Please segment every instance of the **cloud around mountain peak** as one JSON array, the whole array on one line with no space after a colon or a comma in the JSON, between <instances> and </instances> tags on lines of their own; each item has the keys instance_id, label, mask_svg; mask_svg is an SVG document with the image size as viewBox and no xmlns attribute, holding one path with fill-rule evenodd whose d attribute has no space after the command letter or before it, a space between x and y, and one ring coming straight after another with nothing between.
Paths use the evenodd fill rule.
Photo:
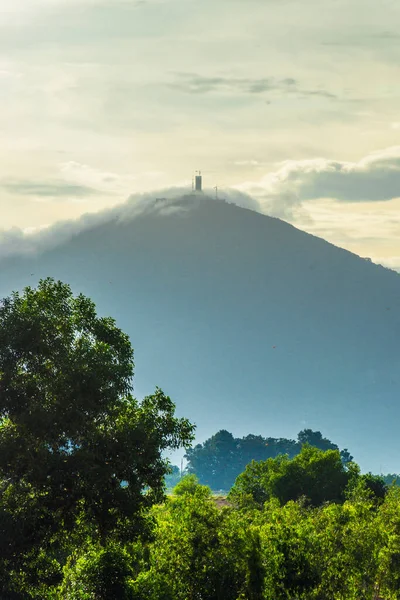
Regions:
<instances>
[{"instance_id":1,"label":"cloud around mountain peak","mask_svg":"<svg viewBox=\"0 0 400 600\"><path fill-rule=\"evenodd\" d=\"M0 259L16 255L30 255L42 252L60 245L68 241L82 232L112 221L123 222L131 221L139 216L149 214L160 217L165 217L180 214L184 214L193 209L202 198L198 196L191 196L187 188L179 187L168 188L139 194L132 194L126 201L111 208L94 213L88 213L75 220L61 221L53 225L34 228L23 229L16 227L6 230L0 231ZM220 201L226 201L248 209L259 211L258 201L243 192L233 189L226 189ZM213 196L212 190L205 190L205 196Z\"/></svg>"}]
</instances>

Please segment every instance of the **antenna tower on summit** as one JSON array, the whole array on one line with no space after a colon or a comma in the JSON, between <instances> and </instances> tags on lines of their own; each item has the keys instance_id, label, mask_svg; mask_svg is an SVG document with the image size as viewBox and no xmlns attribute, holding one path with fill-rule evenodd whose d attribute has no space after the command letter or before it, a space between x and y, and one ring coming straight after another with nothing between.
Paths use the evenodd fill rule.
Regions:
<instances>
[{"instance_id":1,"label":"antenna tower on summit","mask_svg":"<svg viewBox=\"0 0 400 600\"><path fill-rule=\"evenodd\" d=\"M195 191L198 192L202 192L202 178L201 171L196 171L195 180Z\"/></svg>"}]
</instances>

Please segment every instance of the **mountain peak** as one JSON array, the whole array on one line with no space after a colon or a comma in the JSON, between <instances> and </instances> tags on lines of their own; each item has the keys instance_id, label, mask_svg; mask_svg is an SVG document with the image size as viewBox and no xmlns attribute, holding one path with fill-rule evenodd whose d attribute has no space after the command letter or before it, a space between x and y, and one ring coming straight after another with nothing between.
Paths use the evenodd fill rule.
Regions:
<instances>
[{"instance_id":1,"label":"mountain peak","mask_svg":"<svg viewBox=\"0 0 400 600\"><path fill-rule=\"evenodd\" d=\"M153 199L145 196L139 207L132 202L103 216L90 218L50 248L43 245L34 255L4 258L0 263L0 289L2 297L47 275L70 283L74 290L92 297L102 314L111 315L131 337L136 357L136 390L141 396L159 385L176 401L179 412L197 423L200 440L220 429L229 429L237 435L254 434L292 437L305 426L324 431L341 446L350 448L358 462L378 470L373 454L381 450L378 440L385 439L386 468L396 471L399 457L397 423L400 413L397 401L399 393L400 276L281 221L235 205L229 197L216 200L207 191L201 194L156 194Z\"/></svg>"}]
</instances>

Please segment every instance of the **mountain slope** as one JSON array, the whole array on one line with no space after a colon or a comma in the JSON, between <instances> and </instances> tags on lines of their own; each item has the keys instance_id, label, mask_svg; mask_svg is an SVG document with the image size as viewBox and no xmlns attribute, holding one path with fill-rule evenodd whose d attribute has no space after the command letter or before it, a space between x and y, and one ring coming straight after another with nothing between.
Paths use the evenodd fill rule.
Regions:
<instances>
[{"instance_id":1,"label":"mountain slope","mask_svg":"<svg viewBox=\"0 0 400 600\"><path fill-rule=\"evenodd\" d=\"M177 401L178 411L197 422L199 440L224 427L239 435L251 432L274 436L294 436L304 427L318 428L341 446L348 446L365 468L398 470L397 420L400 416L399 391L400 276L298 230L284 222L220 201L191 196L159 204L130 220L111 219L79 233L75 237L32 258L13 257L0 261L0 292L2 296L48 275L61 279L93 298L100 312L114 316L120 326L130 334L136 355L136 393L148 393L158 384Z\"/></svg>"}]
</instances>

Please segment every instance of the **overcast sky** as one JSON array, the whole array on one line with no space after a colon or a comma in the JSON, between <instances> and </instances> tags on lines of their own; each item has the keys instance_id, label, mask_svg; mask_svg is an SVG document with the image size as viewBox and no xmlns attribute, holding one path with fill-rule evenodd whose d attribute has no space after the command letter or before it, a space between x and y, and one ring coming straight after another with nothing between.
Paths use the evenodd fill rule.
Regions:
<instances>
[{"instance_id":1,"label":"overcast sky","mask_svg":"<svg viewBox=\"0 0 400 600\"><path fill-rule=\"evenodd\" d=\"M207 0L2 0L0 11L0 207L3 230L18 227L29 230L112 206L137 192L189 183L194 169L202 169L208 186L235 187L256 197L262 212L279 216L308 231L355 252L400 269L400 4L399 0Z\"/></svg>"}]
</instances>

